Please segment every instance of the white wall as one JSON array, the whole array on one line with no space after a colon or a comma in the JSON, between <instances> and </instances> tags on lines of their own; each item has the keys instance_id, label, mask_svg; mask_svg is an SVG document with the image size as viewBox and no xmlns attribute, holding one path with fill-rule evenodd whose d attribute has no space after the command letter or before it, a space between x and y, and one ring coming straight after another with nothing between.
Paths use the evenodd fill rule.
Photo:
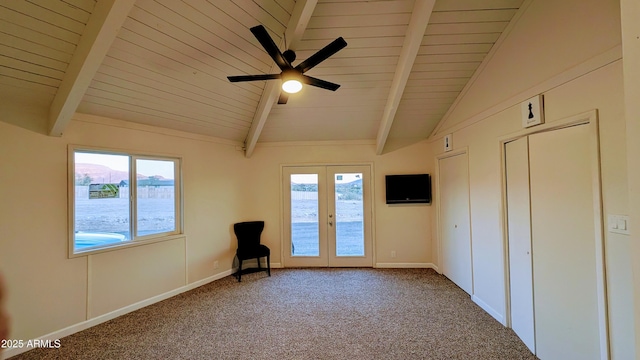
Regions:
<instances>
[{"instance_id":1,"label":"white wall","mask_svg":"<svg viewBox=\"0 0 640 360\"><path fill-rule=\"evenodd\" d=\"M431 141L433 153L441 153L443 135L453 133L453 148L469 147L473 255L474 299L500 320L506 316L504 245L501 182L500 138L521 130L520 101L540 93L544 94L546 122L550 123L594 109L599 113L604 214L628 214L625 128L619 4L616 0L598 1L569 0L560 2L548 0L533 0L528 6L510 33L449 116ZM635 359L633 317L628 316L633 312L633 286L630 237L606 232L605 237L606 263L612 354L614 359Z\"/></svg>"},{"instance_id":2,"label":"white wall","mask_svg":"<svg viewBox=\"0 0 640 360\"><path fill-rule=\"evenodd\" d=\"M230 274L236 247L232 224L239 221L265 219L266 225L263 240L273 251L272 263L281 263L280 164L322 164L369 163L373 165L375 193L375 247L378 263L424 267L432 263L431 242L431 206L388 207L384 202L384 174L430 172L426 155L428 145L424 142L381 156L375 156L375 142L346 144L336 143L281 145L259 145L250 159L245 158L241 145L218 139L77 114L61 138L52 137L4 122L0 123L0 264L8 284L8 307L13 320L12 338L28 340L48 335L55 338L159 299L165 294L170 294ZM67 148L69 144L178 156L182 158L184 197L184 235L167 241L71 259L67 258ZM397 252L397 258L390 258L391 249ZM219 261L219 268L214 270L213 261Z\"/></svg>"}]
</instances>

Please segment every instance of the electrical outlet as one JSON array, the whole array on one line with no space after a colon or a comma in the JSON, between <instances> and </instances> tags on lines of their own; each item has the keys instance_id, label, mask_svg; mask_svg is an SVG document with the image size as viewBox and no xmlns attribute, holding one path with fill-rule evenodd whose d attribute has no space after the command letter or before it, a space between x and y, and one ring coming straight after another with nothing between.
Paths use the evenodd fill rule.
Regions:
<instances>
[{"instance_id":1,"label":"electrical outlet","mask_svg":"<svg viewBox=\"0 0 640 360\"><path fill-rule=\"evenodd\" d=\"M391 251L391 258L396 258L396 251Z\"/></svg>"},{"instance_id":2,"label":"electrical outlet","mask_svg":"<svg viewBox=\"0 0 640 360\"><path fill-rule=\"evenodd\" d=\"M214 269L218 269L219 267L219 263L218 261L214 261L213 264Z\"/></svg>"}]
</instances>

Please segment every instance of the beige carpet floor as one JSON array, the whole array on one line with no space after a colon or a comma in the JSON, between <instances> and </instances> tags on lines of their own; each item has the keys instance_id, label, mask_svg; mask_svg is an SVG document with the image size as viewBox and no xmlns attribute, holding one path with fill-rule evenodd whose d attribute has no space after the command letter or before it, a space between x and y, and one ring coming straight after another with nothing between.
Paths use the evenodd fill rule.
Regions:
<instances>
[{"instance_id":1,"label":"beige carpet floor","mask_svg":"<svg viewBox=\"0 0 640 360\"><path fill-rule=\"evenodd\" d=\"M429 269L274 269L270 278L264 272L244 275L241 283L230 276L61 339L61 349L36 349L11 358L15 360L32 359L437 359L536 359L511 330L504 327L470 300L469 296L446 278Z\"/></svg>"}]
</instances>

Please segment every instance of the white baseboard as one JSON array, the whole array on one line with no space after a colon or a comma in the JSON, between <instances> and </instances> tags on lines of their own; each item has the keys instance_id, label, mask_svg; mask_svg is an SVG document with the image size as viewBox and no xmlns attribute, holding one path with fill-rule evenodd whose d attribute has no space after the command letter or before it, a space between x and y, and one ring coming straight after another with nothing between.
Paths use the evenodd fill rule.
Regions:
<instances>
[{"instance_id":1,"label":"white baseboard","mask_svg":"<svg viewBox=\"0 0 640 360\"><path fill-rule=\"evenodd\" d=\"M184 286L170 291L127 306L99 316L90 319L53 332L43 336L37 339L45 341L49 340L53 341L81 331L113 319L142 308L167 299L187 291L189 291L219 279L223 278L232 274L232 270L227 270L207 278L199 280ZM4 353L0 353L0 359L8 358L22 353L32 349L24 347L6 350Z\"/></svg>"},{"instance_id":2,"label":"white baseboard","mask_svg":"<svg viewBox=\"0 0 640 360\"><path fill-rule=\"evenodd\" d=\"M480 307L486 312L493 317L499 322L504 325L505 325L504 318L504 316L498 312L482 300L475 295L471 296L472 301L478 305Z\"/></svg>"},{"instance_id":3,"label":"white baseboard","mask_svg":"<svg viewBox=\"0 0 640 360\"><path fill-rule=\"evenodd\" d=\"M254 258L249 260L243 262L243 269L245 269L251 267L257 267L257 262ZM277 263L271 262L270 267L273 268L283 268L282 264L281 263ZM266 263L263 258L261 262L261 267L266 267ZM233 272L237 271L238 267L234 265Z\"/></svg>"},{"instance_id":4,"label":"white baseboard","mask_svg":"<svg viewBox=\"0 0 640 360\"><path fill-rule=\"evenodd\" d=\"M377 268L428 268L433 269L437 271L437 267L435 264L431 263L376 263L374 267Z\"/></svg>"}]
</instances>

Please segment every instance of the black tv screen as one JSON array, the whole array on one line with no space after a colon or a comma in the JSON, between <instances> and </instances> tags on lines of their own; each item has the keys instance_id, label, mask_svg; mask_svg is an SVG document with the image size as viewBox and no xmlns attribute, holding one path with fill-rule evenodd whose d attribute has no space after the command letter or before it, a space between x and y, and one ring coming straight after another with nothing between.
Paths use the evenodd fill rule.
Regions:
<instances>
[{"instance_id":1,"label":"black tv screen","mask_svg":"<svg viewBox=\"0 0 640 360\"><path fill-rule=\"evenodd\" d=\"M386 175L386 203L390 204L427 203L431 203L431 180L429 174L409 174L405 175Z\"/></svg>"}]
</instances>

